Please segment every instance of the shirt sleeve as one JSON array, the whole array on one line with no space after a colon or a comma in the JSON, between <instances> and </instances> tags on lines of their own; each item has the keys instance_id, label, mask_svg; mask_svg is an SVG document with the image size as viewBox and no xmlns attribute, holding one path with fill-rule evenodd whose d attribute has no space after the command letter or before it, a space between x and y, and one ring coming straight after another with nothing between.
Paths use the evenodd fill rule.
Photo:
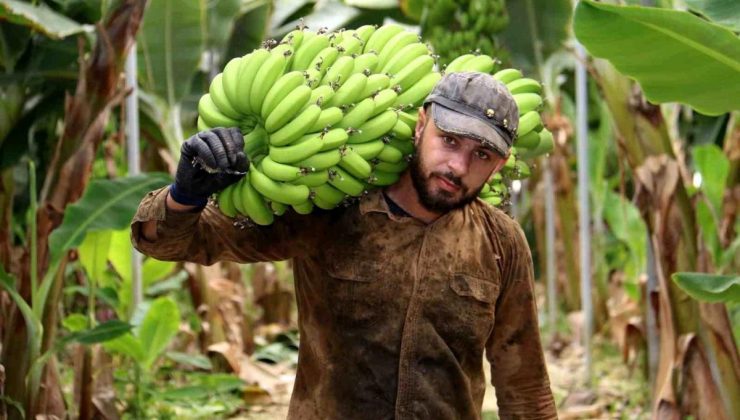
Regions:
<instances>
[{"instance_id":1,"label":"shirt sleeve","mask_svg":"<svg viewBox=\"0 0 740 420\"><path fill-rule=\"evenodd\" d=\"M502 288L497 301L495 315L495 325L487 344L486 354L491 366L492 385L495 387L500 419L558 419L551 390L539 333L531 254L526 240L520 227L513 222L510 249L507 262L504 266Z\"/></svg>"},{"instance_id":2,"label":"shirt sleeve","mask_svg":"<svg viewBox=\"0 0 740 420\"><path fill-rule=\"evenodd\" d=\"M135 248L146 255L162 260L171 261L187 261L209 266L219 261L232 261L240 263L247 263L265 261L277 261L311 253L313 239L318 236L318 217L303 216L290 212L275 218L273 225L238 227L234 225L235 220L221 213L211 202L201 212L176 212L167 208L165 203L170 187L166 187L148 193L141 202L131 224L131 240ZM157 220L157 241L149 241L141 234L142 222Z\"/></svg>"}]
</instances>

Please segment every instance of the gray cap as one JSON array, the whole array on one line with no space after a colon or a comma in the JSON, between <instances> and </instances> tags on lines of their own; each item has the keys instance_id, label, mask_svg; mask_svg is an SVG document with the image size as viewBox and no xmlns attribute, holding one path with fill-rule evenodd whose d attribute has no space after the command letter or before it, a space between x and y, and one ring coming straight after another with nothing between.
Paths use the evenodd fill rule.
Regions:
<instances>
[{"instance_id":1,"label":"gray cap","mask_svg":"<svg viewBox=\"0 0 740 420\"><path fill-rule=\"evenodd\" d=\"M474 72L456 72L447 74L440 80L425 100L424 105L431 103L432 116L436 126L441 130L453 134L478 140L483 144L504 156L508 154L515 138L519 121L518 108L506 85L486 73Z\"/></svg>"}]
</instances>

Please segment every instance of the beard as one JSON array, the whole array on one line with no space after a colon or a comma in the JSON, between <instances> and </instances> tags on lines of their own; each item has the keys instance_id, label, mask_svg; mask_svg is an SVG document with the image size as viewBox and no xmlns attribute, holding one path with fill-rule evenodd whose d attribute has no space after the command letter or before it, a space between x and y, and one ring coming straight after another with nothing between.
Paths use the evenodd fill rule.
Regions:
<instances>
[{"instance_id":1,"label":"beard","mask_svg":"<svg viewBox=\"0 0 740 420\"><path fill-rule=\"evenodd\" d=\"M460 178L456 176L451 172L431 172L427 175L426 164L425 166L423 156L418 152L414 154L409 166L411 180L419 198L420 204L426 209L433 212L445 213L465 206L475 200L484 185L472 192L468 186L464 184ZM459 191L455 193L443 190L433 190L431 185L432 177L438 176L459 187ZM424 138L424 129L421 134L422 142ZM461 198L454 198L459 194Z\"/></svg>"}]
</instances>

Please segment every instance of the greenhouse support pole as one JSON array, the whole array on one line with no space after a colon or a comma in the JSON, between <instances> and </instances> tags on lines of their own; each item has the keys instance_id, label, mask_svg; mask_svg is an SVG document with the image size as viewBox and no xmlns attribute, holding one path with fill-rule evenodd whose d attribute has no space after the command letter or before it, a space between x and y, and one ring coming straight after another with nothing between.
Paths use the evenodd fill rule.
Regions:
<instances>
[{"instance_id":1,"label":"greenhouse support pole","mask_svg":"<svg viewBox=\"0 0 740 420\"><path fill-rule=\"evenodd\" d=\"M556 284L555 240L555 215L554 188L549 160L546 156L543 160L543 177L545 192L545 228L546 250L546 280L547 290L548 322L550 330L550 341L555 338L557 330L557 307Z\"/></svg>"},{"instance_id":2,"label":"greenhouse support pole","mask_svg":"<svg viewBox=\"0 0 740 420\"><path fill-rule=\"evenodd\" d=\"M127 154L128 172L129 176L139 175L140 171L139 126L138 99L137 66L137 54L136 43L134 43L131 48L125 63L125 68L126 86L130 88L130 92L126 99L125 107L126 113L126 132ZM132 303L131 312L135 309L142 300L143 296L142 285L142 256L137 250L132 248L132 260L131 264L132 274Z\"/></svg>"},{"instance_id":3,"label":"greenhouse support pole","mask_svg":"<svg viewBox=\"0 0 740 420\"><path fill-rule=\"evenodd\" d=\"M591 249L590 226L589 190L589 182L588 129L587 125L588 117L588 95L587 91L586 54L582 45L577 42L576 51L577 56L576 63L576 127L578 167L579 235L579 247L581 296L583 317L583 338L585 365L585 380L589 387L591 383L591 341L593 313L592 304L590 247Z\"/></svg>"},{"instance_id":4,"label":"greenhouse support pole","mask_svg":"<svg viewBox=\"0 0 740 420\"><path fill-rule=\"evenodd\" d=\"M647 339L648 365L648 375L650 387L651 399L654 398L654 386L657 374L660 354L660 342L656 315L652 306L652 302L651 297L652 293L658 289L658 283L655 265L656 264L652 245L649 232L646 236L647 264L646 270L647 276L647 282L645 292L645 304Z\"/></svg>"}]
</instances>

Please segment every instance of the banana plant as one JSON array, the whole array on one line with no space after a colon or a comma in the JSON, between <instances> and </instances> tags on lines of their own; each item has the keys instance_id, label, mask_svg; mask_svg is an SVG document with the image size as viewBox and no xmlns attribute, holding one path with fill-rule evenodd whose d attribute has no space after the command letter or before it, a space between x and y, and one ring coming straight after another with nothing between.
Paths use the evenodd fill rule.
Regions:
<instances>
[{"instance_id":1,"label":"banana plant","mask_svg":"<svg viewBox=\"0 0 740 420\"><path fill-rule=\"evenodd\" d=\"M690 172L674 152L672 137L660 108L647 102L625 74L638 81L648 100L656 102L679 101L708 114L719 114L737 108L737 95L728 95L724 80L737 80L740 73L737 63L740 39L727 29L682 11L632 6L615 6L584 0L576 8L574 23L575 33L581 43L594 55L608 60L594 60L593 69L620 136L621 149L630 168L638 193L635 199L650 234L652 249L656 256L660 329L660 358L654 391L653 417L693 414L702 417L733 418L740 416L740 403L732 396L740 394L740 378L737 374L740 361L724 305L698 302L689 298L669 280L673 273L707 271L713 258L698 241L703 219L701 205L694 205L690 192L692 187L680 174ZM682 371L681 381L701 381L702 387L676 389L677 376ZM708 203L721 201L714 186L707 193ZM702 69L676 73L678 67ZM737 176L733 178L727 189L736 188ZM644 54L650 54L650 65L645 65ZM683 368L680 372L674 368L680 360ZM722 221L736 226L734 219ZM736 130L733 125L728 125L728 131ZM728 133L726 140L737 134Z\"/></svg>"}]
</instances>

